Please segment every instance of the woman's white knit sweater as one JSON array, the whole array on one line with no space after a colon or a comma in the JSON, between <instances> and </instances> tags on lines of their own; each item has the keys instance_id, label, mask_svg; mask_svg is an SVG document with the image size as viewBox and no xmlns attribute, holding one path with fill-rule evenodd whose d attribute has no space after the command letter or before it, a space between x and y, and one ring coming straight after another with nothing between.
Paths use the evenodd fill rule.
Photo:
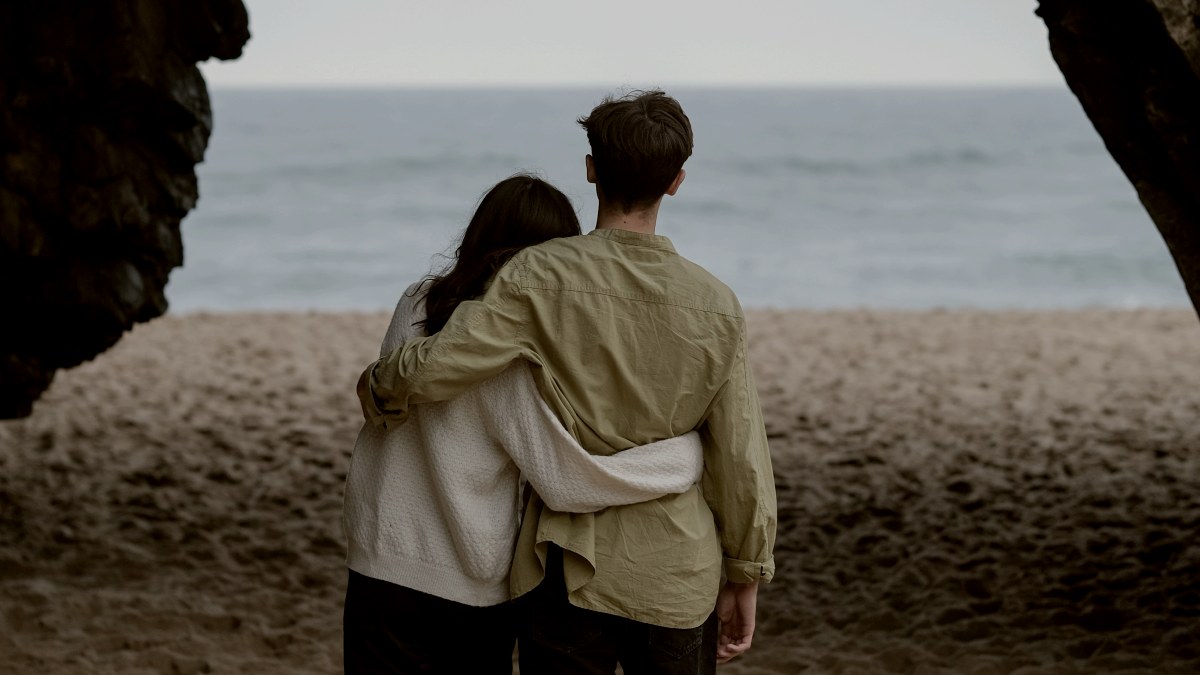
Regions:
<instances>
[{"instance_id":1,"label":"woman's white knit sweater","mask_svg":"<svg viewBox=\"0 0 1200 675\"><path fill-rule=\"evenodd\" d=\"M685 491L699 479L702 467L702 448L696 432L603 457L591 455L572 438L542 399L526 363L520 362L450 402L418 405L405 425L385 428L366 423L357 438L347 478L344 501L344 525L348 540L348 567L362 574L472 606L496 605L509 599L508 578L521 512L521 481L525 478L552 509L567 512L590 512L614 505L634 503ZM424 334L415 324L424 318L423 293L420 283L411 285L398 303L380 351L387 355L406 341Z\"/></svg>"}]
</instances>

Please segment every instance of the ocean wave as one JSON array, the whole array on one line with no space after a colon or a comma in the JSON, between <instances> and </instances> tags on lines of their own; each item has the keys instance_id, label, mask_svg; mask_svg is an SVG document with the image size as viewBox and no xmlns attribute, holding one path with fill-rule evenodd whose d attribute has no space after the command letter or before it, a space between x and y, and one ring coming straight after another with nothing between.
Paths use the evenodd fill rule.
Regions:
<instances>
[{"instance_id":1,"label":"ocean wave","mask_svg":"<svg viewBox=\"0 0 1200 675\"><path fill-rule=\"evenodd\" d=\"M1138 255L1128 251L1098 251L1087 251L1027 254L1016 256L1007 262L1008 268L1014 272L1020 269L1022 276L1037 275L1044 278L1055 278L1075 286L1096 288L1126 284L1143 284L1149 287L1179 285L1178 271L1170 265L1164 265L1161 257L1152 255L1148 252Z\"/></svg>"},{"instance_id":2,"label":"ocean wave","mask_svg":"<svg viewBox=\"0 0 1200 675\"><path fill-rule=\"evenodd\" d=\"M496 153L483 153L476 155L451 154L416 156L395 156L350 160L321 161L288 163L273 167L256 167L252 169L216 171L209 174L215 179L238 179L268 175L278 179L303 180L360 180L365 177L373 178L431 172L485 170L500 167L508 168L515 172L522 165L522 158L515 155Z\"/></svg>"},{"instance_id":3,"label":"ocean wave","mask_svg":"<svg viewBox=\"0 0 1200 675\"><path fill-rule=\"evenodd\" d=\"M753 175L764 175L782 173L823 176L837 175L864 176L887 174L916 169L928 169L989 166L1003 164L1007 158L976 148L967 147L955 149L934 149L917 151L897 156L868 160L817 158L806 156L765 157L760 159L740 159L729 163L729 168L739 173Z\"/></svg>"}]
</instances>

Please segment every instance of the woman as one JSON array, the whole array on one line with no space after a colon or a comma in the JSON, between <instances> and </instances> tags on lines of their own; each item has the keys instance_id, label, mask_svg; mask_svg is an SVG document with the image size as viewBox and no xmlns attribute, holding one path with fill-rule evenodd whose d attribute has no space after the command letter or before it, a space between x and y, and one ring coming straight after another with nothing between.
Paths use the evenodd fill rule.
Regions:
<instances>
[{"instance_id":1,"label":"woman","mask_svg":"<svg viewBox=\"0 0 1200 675\"><path fill-rule=\"evenodd\" d=\"M344 617L346 673L385 672L510 673L515 631L507 579L521 511L523 478L556 511L587 512L685 491L698 480L702 464L700 442L695 433L603 457L591 456L569 435L540 396L527 364L519 363L453 401L419 406L405 424L385 429L367 423L358 438L347 479L344 516L350 570ZM580 234L580 224L568 199L558 189L535 177L519 174L500 182L484 195L466 230L452 266L442 274L411 285L399 301L380 352L386 355L409 339L439 332L460 302L481 296L494 273L520 249L555 238Z\"/></svg>"}]
</instances>

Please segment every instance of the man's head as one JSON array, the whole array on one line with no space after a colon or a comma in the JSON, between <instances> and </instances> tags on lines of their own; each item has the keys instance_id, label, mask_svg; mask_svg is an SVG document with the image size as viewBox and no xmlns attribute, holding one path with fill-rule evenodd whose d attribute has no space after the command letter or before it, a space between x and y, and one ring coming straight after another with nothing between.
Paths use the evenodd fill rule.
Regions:
<instances>
[{"instance_id":1,"label":"man's head","mask_svg":"<svg viewBox=\"0 0 1200 675\"><path fill-rule=\"evenodd\" d=\"M588 179L598 185L598 192L603 200L627 213L652 206L666 194L673 194L683 177L682 166L692 152L693 139L690 121L677 101L661 91L636 91L617 99L607 98L587 116L577 121L587 132L591 152L589 156Z\"/></svg>"}]
</instances>

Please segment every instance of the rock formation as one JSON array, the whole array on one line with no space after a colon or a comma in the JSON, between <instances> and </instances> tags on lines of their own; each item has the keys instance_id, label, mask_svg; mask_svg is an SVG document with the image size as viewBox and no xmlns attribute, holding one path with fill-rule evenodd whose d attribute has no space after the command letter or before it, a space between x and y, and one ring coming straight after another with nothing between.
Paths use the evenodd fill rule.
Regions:
<instances>
[{"instance_id":1,"label":"rock formation","mask_svg":"<svg viewBox=\"0 0 1200 675\"><path fill-rule=\"evenodd\" d=\"M170 270L182 263L180 223L199 198L194 166L202 160L213 125L207 88L196 63L210 58L237 59L249 37L247 12L241 0L113 0L82 2L40 0L0 3L0 323L0 418L26 415L57 369L74 366L111 347L132 324L161 315L167 306L163 292Z\"/></svg>"},{"instance_id":2,"label":"rock formation","mask_svg":"<svg viewBox=\"0 0 1200 675\"><path fill-rule=\"evenodd\" d=\"M1048 26L1051 51L1067 81L1108 148L1134 187L1165 241L1175 261L1194 306L1200 313L1200 0L1041 0L1037 12Z\"/></svg>"}]
</instances>

